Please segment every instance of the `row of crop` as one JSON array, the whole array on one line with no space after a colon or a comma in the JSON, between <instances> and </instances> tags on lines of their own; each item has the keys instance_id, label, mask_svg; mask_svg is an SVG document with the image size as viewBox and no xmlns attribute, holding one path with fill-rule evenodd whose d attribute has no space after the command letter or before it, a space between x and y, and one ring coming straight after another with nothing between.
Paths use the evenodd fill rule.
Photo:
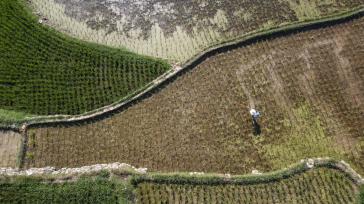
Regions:
<instances>
[{"instance_id":1,"label":"row of crop","mask_svg":"<svg viewBox=\"0 0 364 204\"><path fill-rule=\"evenodd\" d=\"M309 203L332 204L336 203L338 204L345 203L350 204L355 202L355 191L351 186L347 184L341 188L334 186L327 187L327 185L338 183L329 183L328 181L324 181L326 186L324 187L313 185L309 182L317 183L316 179L308 178L308 182L305 178L302 183L298 182L294 182L287 184L273 185L246 186L226 185L211 186L169 185L164 185L146 184L142 185L138 188L137 203L222 203L264 203L268 204L273 203L300 203L305 204ZM310 186L299 186L305 184ZM309 202L312 201L313 197L315 202Z\"/></svg>"},{"instance_id":2,"label":"row of crop","mask_svg":"<svg viewBox=\"0 0 364 204\"><path fill-rule=\"evenodd\" d=\"M23 4L18 1L7 1L1 1L1 24L0 35L2 39L0 46L0 74L0 108L4 109L24 112L39 115L49 115L62 114L75 115L103 107L121 99L146 85L169 69L169 65L163 61L133 54L127 51L120 49L109 48L79 41L70 38L38 24L25 9Z\"/></svg>"},{"instance_id":3,"label":"row of crop","mask_svg":"<svg viewBox=\"0 0 364 204\"><path fill-rule=\"evenodd\" d=\"M238 176L222 176L204 175L196 176L184 174L151 174L134 176L132 182L137 188L136 195L138 203L158 203L162 202L173 203L254 203L306 203L312 198L319 203L354 203L357 191L351 177L336 171L336 162L328 160L319 164L319 166L312 170L308 170L307 166L301 164L293 167L287 170L264 175Z\"/></svg>"},{"instance_id":4,"label":"row of crop","mask_svg":"<svg viewBox=\"0 0 364 204\"><path fill-rule=\"evenodd\" d=\"M183 62L200 52L211 46L246 34L259 29L265 29L301 20L314 19L331 14L360 5L360 0L341 1L338 3L335 1L326 2L322 5L318 2L314 2L300 1L296 3L287 0L278 2L259 2L251 1L247 2L243 1L223 1L217 4L209 4L202 11L196 2L191 2L182 6L187 6L189 19L181 16L180 3L176 3L173 7L177 8L172 20L170 16L165 17L165 23L163 26L154 21L150 22L149 18L151 19L155 18L159 11L155 11L148 19L144 19L142 23L137 21L141 19L133 19L134 12L139 13L147 13L135 8L140 8L132 3L121 9L129 10L127 17L131 17L130 21L124 22L120 22L122 29L117 29L110 32L104 27L107 23L118 21L117 17L111 20L106 17L104 21L99 23L102 26L96 29L84 21L75 20L73 15L82 16L89 12L86 8L75 14L75 8L82 8L82 4L78 3L72 4L65 2L58 2L50 1L46 3L39 0L34 0L34 5L41 13L49 18L52 25L59 28L68 27L67 31L73 35L78 37L96 42L114 46L125 46L137 52L173 60ZM96 11L92 9L85 19L86 19ZM65 12L63 6L70 7L69 12ZM110 12L104 11L99 13L103 16ZM148 6L143 9L154 10ZM130 27L131 24L138 25L135 27ZM146 22L149 26L143 26Z\"/></svg>"},{"instance_id":5,"label":"row of crop","mask_svg":"<svg viewBox=\"0 0 364 204\"><path fill-rule=\"evenodd\" d=\"M318 203L354 203L358 189L364 182L346 163L328 159L308 159L279 171L256 175L240 175L235 176L216 174L184 173L150 173L144 174L126 169L105 169L101 167L95 168L90 167L90 173L87 169L71 170L61 169L65 174L54 174L46 168L43 173L30 176L0 176L0 201L5 202L59 202L98 202L107 200L114 203L118 201L126 202L134 197L130 194L132 189L136 187L135 196L137 203L247 203L292 203L305 203L313 198ZM28 171L41 172L41 170L34 169ZM117 178L124 178L122 182ZM65 172L78 172L77 174ZM130 182L131 186L124 181ZM125 180L126 176L130 179Z\"/></svg>"},{"instance_id":6,"label":"row of crop","mask_svg":"<svg viewBox=\"0 0 364 204\"><path fill-rule=\"evenodd\" d=\"M317 83L322 80L330 87L337 86L338 81L335 74L327 74L330 80L325 80L326 69L340 71L339 66L327 67L320 58L331 60L334 46L324 46L327 55L316 54L317 49L309 50L312 68L309 70L304 60L294 60L302 54L302 44L313 47L324 39L335 39L331 29L324 28L252 45L210 58L187 74L181 77L154 96L123 112L110 117L94 120L82 121L78 123L53 124L30 128L28 132L35 135L35 147L29 148L27 154L32 155L31 159L25 162L27 167L58 166L75 166L118 161L130 163L137 166L144 166L156 171L207 171L236 173L249 172L254 168L264 171L281 168L302 158L328 156L348 161L361 171L363 166L360 156L363 150L353 142L360 142L362 138L354 138L360 130L359 126L343 123L345 118L360 118L359 111L354 115L350 103L342 99L345 93L340 90L335 91L327 90ZM259 122L261 126L261 137L254 137L249 112L249 97L253 98L255 105L263 114ZM360 33L362 28L355 26L363 24L361 18L334 27L339 29L343 28L349 33ZM349 49L343 49L345 55L357 56L359 52ZM316 80L300 80L300 76L314 76ZM271 61L260 56L268 55L275 52L283 53L271 56ZM252 59L259 63L249 68ZM356 37L347 47L358 42ZM315 38L318 33L326 33L319 38ZM275 46L287 41L284 46ZM237 80L237 75L241 75L241 81ZM296 35L302 36L298 42ZM247 91L243 92L242 83ZM347 35L342 32L344 40ZM348 79L347 84L354 83ZM311 38L317 39L312 43Z\"/></svg>"},{"instance_id":7,"label":"row of crop","mask_svg":"<svg viewBox=\"0 0 364 204\"><path fill-rule=\"evenodd\" d=\"M126 182L110 180L105 177L101 174L96 176L91 176L80 178L74 181L69 182L69 181L58 183L51 180L45 180L41 178L29 177L0 177L0 202L3 203L76 203L132 203L132 194L128 191Z\"/></svg>"},{"instance_id":8,"label":"row of crop","mask_svg":"<svg viewBox=\"0 0 364 204\"><path fill-rule=\"evenodd\" d=\"M155 158L151 158L152 160L143 159L153 154L157 155L162 154L164 167L172 165L184 168L190 164L182 159L185 154L178 154L176 150L188 149L187 145L183 147L178 147L174 152L166 153L175 155L176 157L165 156L162 139L147 135L148 131L142 130L131 131L133 121L136 121L137 125L153 125L153 120L141 120L137 114L141 114L147 118L147 110L141 110L131 114L137 118L129 119L121 123L117 120L110 120L96 124L68 127L61 126L50 129L41 128L37 134L38 147L35 148L38 156L35 165L40 166L50 164L59 166L66 165L73 165L80 162L84 165L100 161L104 162L121 161L126 161L136 165L152 167L153 168L162 165L153 162L160 160ZM307 105L293 112L302 112L303 116L298 115L293 117L288 128L276 120L282 117L280 111L262 109L266 115L262 121L269 121L267 128L276 129L269 132L276 141L269 142L268 147L282 143L286 145L283 150L275 148L274 151L267 151L265 158L255 158L258 163L263 163L264 159L270 160L274 159L275 163L278 167L282 167L289 161L295 162L297 158L325 155L335 156L337 158L343 158L338 153L336 147L331 147L326 144L329 139L322 134L321 125L315 124L320 122L311 112ZM348 154L355 155L362 150L354 146L350 146L350 138L342 138L342 143L347 149ZM69 150L63 154L57 154L58 151L46 153L47 157L47 161L43 161L42 152L57 149L65 145ZM232 162L232 148L228 151L219 153L227 155L225 162L231 162L228 166L238 169L236 162ZM210 127L215 129L214 140L217 140L216 134L227 128L223 126L219 127ZM159 128L154 131L155 135L163 135L163 128ZM251 132L249 126L241 132L245 136ZM188 137L184 141L180 138L176 144L186 144ZM249 140L245 140L245 144L239 144L240 149L249 144ZM360 158L352 158L355 163L360 161ZM197 149L190 149L194 151L204 151L203 148ZM61 141L74 141L72 145ZM244 124L250 124L248 116ZM277 136L284 133L285 137L281 138ZM268 98L261 101L271 102ZM202 144L204 140L195 140ZM219 147L223 147L224 142L221 142ZM244 171L249 169L251 167L244 167ZM221 100L225 100L226 105L228 101L222 97ZM294 128L300 129L299 134ZM154 114L153 119L160 114ZM246 154L250 155L252 152L247 151ZM139 131L143 133L139 138ZM243 115L239 113L236 117ZM86 149L80 151L81 147ZM92 153L97 150L99 153ZM207 156L208 153L201 153ZM75 159L73 155L78 155ZM215 160L222 158L216 157ZM172 103L177 102L174 99ZM264 139L268 141L269 137ZM108 140L113 142L104 142Z\"/></svg>"},{"instance_id":9,"label":"row of crop","mask_svg":"<svg viewBox=\"0 0 364 204\"><path fill-rule=\"evenodd\" d=\"M265 173L241 175L219 174L197 172L185 173L158 173L136 174L132 177L131 182L132 185L136 186L142 183L171 184L187 185L223 185L227 184L242 185L250 185L277 182L286 179L317 169L329 169L339 171L353 182L359 185L363 184L364 181L347 163L328 158L319 158L315 159L305 159L298 163L289 166L281 170Z\"/></svg>"},{"instance_id":10,"label":"row of crop","mask_svg":"<svg viewBox=\"0 0 364 204\"><path fill-rule=\"evenodd\" d=\"M295 29L301 29L305 30L305 26L311 27L312 24L314 28L315 22L310 22L306 23L299 23L296 25L291 25L283 28L279 28L271 30L266 31L262 33L258 32L259 33L253 33L245 38L247 39L242 41L244 42L247 41L248 45L251 40L255 41L254 38L260 39L261 35L269 37L271 33L276 34L273 32L281 33L285 33L286 31L290 32ZM319 24L325 24L328 20L330 23L332 19L333 22L340 21L343 19L348 19L355 18L360 15L361 11L360 7L352 11L346 12L336 15L330 17L326 19L316 21ZM195 66L192 64L197 64L193 61L200 61L200 58L204 58L209 55L213 55L216 51L228 49L231 45L233 48L235 44L240 44L241 40L226 44L226 46L220 46L216 49L212 49L208 50L189 62L185 67ZM68 116L57 116L53 117L38 117L37 119L33 118L31 120L35 123L42 121L44 122L51 121L60 121L69 118ZM87 115L93 116L95 112L99 113L98 115L106 110L97 109L94 111L85 113L84 115L78 115L79 118L83 118ZM121 103L121 106L115 103L116 105L112 105L109 107L115 107L119 108L120 107L128 104L135 100L126 100L130 102L125 103ZM128 95L128 99L133 96L138 98L140 97L144 97L146 93L145 94L134 96L137 94L132 94ZM139 89L140 92L145 89ZM77 118L73 118L72 120L77 120ZM110 108L104 107L108 109ZM244 44L246 43L241 43Z\"/></svg>"}]
</instances>

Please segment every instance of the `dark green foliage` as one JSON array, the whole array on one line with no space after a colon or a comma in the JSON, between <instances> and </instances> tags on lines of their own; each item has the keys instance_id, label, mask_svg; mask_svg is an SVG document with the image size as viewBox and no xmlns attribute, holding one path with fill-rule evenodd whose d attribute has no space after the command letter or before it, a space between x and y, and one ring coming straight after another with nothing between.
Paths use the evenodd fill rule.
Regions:
<instances>
[{"instance_id":1,"label":"dark green foliage","mask_svg":"<svg viewBox=\"0 0 364 204\"><path fill-rule=\"evenodd\" d=\"M29 179L21 179L14 182L4 182L0 184L0 203L94 203L129 203L128 197L124 191L126 189L124 184L114 182L104 179L98 178L93 180L89 178L90 179L83 179L73 182L59 184L53 183L45 183L39 180Z\"/></svg>"},{"instance_id":2,"label":"dark green foliage","mask_svg":"<svg viewBox=\"0 0 364 204\"><path fill-rule=\"evenodd\" d=\"M266 180L267 176L260 181L257 178L255 183L237 183L235 178L229 182L221 183L209 182L203 183L199 182L193 183L185 183L185 181L178 182L178 177L174 180L164 180L167 182L155 181L146 181L137 185L135 192L137 203L231 203L247 203L251 204L256 203L309 203L332 204L344 204L354 203L356 198L355 195L357 187L355 183L342 172L334 169L326 168L316 168L294 174L289 177L271 181L267 183Z\"/></svg>"},{"instance_id":3,"label":"dark green foliage","mask_svg":"<svg viewBox=\"0 0 364 204\"><path fill-rule=\"evenodd\" d=\"M358 204L364 204L364 185L362 185L360 189L360 190L358 198Z\"/></svg>"},{"instance_id":4,"label":"dark green foliage","mask_svg":"<svg viewBox=\"0 0 364 204\"><path fill-rule=\"evenodd\" d=\"M97 176L100 178L107 179L110 177L110 172L106 170L101 170L98 174Z\"/></svg>"},{"instance_id":5,"label":"dark green foliage","mask_svg":"<svg viewBox=\"0 0 364 204\"><path fill-rule=\"evenodd\" d=\"M125 50L115 49L83 42L67 37L38 23L36 19L30 14L20 0L0 0L0 109L11 110L32 114L43 115L66 114L72 115L87 112L108 105L121 99L140 89L169 69L170 67L167 63L147 57L134 54Z\"/></svg>"},{"instance_id":6,"label":"dark green foliage","mask_svg":"<svg viewBox=\"0 0 364 204\"><path fill-rule=\"evenodd\" d=\"M159 173L144 175L136 175L132 177L131 181L132 185L136 186L142 183L148 182L153 183L167 184L190 185L224 185L228 184L243 185L250 185L254 184L265 183L276 182L283 179L286 179L298 174L303 173L308 170L305 164L298 164L286 170L273 172L271 174L261 175L237 176L233 176L229 179L218 176L209 175L205 176L195 176L179 174L170 175L166 174L157 174ZM324 167L331 168L332 161L328 161L320 166Z\"/></svg>"}]
</instances>

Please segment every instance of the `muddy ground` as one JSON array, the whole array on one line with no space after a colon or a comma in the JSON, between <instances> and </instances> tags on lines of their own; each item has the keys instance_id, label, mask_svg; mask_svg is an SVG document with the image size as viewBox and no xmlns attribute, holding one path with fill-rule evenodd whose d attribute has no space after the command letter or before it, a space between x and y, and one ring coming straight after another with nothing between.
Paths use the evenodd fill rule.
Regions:
<instances>
[{"instance_id":1,"label":"muddy ground","mask_svg":"<svg viewBox=\"0 0 364 204\"><path fill-rule=\"evenodd\" d=\"M17 163L21 146L22 138L20 134L12 131L4 131L0 130L0 167L13 167L13 168L17 167L18 163Z\"/></svg>"},{"instance_id":2,"label":"muddy ground","mask_svg":"<svg viewBox=\"0 0 364 204\"><path fill-rule=\"evenodd\" d=\"M151 97L125 111L103 120L68 126L54 126L29 129L29 140L26 167L42 167L46 166L69 167L80 166L98 163L123 162L139 167L146 167L153 171L195 171L237 173L247 173L255 169L266 171L280 169L305 158L327 156L349 162L360 173L364 173L364 108L363 104L364 98L364 46L364 17L352 21L333 26L263 41L211 57ZM256 136L248 110L253 107L260 111L262 115L258 122L261 134Z\"/></svg>"},{"instance_id":3,"label":"muddy ground","mask_svg":"<svg viewBox=\"0 0 364 204\"><path fill-rule=\"evenodd\" d=\"M301 20L315 19L351 9L363 4L362 0L347 0L343 1L331 0L322 1L312 0L274 0L268 1L246 0L222 0L218 1L212 0L189 0L185 1L171 0L43 0L31 0L36 11L47 18L46 23L64 32L81 39L119 47L125 47L136 52L157 57L165 58L173 62L183 63L206 48L224 41L238 37L257 30L264 29Z\"/></svg>"}]
</instances>

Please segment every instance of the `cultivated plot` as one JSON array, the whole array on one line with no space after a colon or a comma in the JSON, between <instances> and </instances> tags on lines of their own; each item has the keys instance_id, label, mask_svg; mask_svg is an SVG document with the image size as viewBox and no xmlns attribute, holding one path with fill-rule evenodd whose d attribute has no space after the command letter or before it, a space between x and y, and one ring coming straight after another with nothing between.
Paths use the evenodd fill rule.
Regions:
<instances>
[{"instance_id":1,"label":"cultivated plot","mask_svg":"<svg viewBox=\"0 0 364 204\"><path fill-rule=\"evenodd\" d=\"M114 182L100 177L90 176L86 178L76 178L72 181L55 182L51 180L42 179L34 177L0 177L0 203L35 203L39 204L60 203L112 203L116 204L118 203L122 204L133 203L126 196L126 187L123 181Z\"/></svg>"},{"instance_id":2,"label":"cultivated plot","mask_svg":"<svg viewBox=\"0 0 364 204\"><path fill-rule=\"evenodd\" d=\"M21 134L11 131L6 131L0 130L0 167L10 167L14 168L18 167L18 160L20 155L20 151L22 146L22 142L23 142Z\"/></svg>"},{"instance_id":3,"label":"cultivated plot","mask_svg":"<svg viewBox=\"0 0 364 204\"><path fill-rule=\"evenodd\" d=\"M300 174L294 176L290 178L267 183L247 185L231 184L222 185L194 184L177 184L145 182L138 185L136 195L137 203L149 204L156 203L209 203L213 204L218 203L247 203L254 204L289 203L306 204L310 203L331 204L342 204L340 203L352 204L356 203L356 195L358 192L358 187L347 177L337 170L321 168L313 170Z\"/></svg>"},{"instance_id":4,"label":"cultivated plot","mask_svg":"<svg viewBox=\"0 0 364 204\"><path fill-rule=\"evenodd\" d=\"M167 59L173 62L182 63L209 47L244 35L257 30L263 30L293 22L316 19L329 15L339 13L363 5L363 0L272 0L268 1L248 0L244 1L238 0L187 0L183 1L175 0L151 0L147 1L137 0L32 0L32 5L49 25L78 38L86 40L118 47L125 47L136 52Z\"/></svg>"},{"instance_id":5,"label":"cultivated plot","mask_svg":"<svg viewBox=\"0 0 364 204\"><path fill-rule=\"evenodd\" d=\"M360 173L364 173L364 139L363 135L364 123L364 74L363 70L364 58L364 37L364 17L344 23L263 41L211 57L154 95L138 104L122 112L101 120L70 125L53 125L28 129L29 143L25 161L26 167L63 166L80 166L97 163L124 162L140 167L146 167L153 171L190 171L223 172L242 174L258 169L264 171L279 169L305 158L326 156L347 161ZM249 110L252 106L262 112L262 116L258 122L261 131L260 135L255 135Z\"/></svg>"},{"instance_id":6,"label":"cultivated plot","mask_svg":"<svg viewBox=\"0 0 364 204\"><path fill-rule=\"evenodd\" d=\"M28 12L21 0L1 0L0 6L0 121L16 122L28 116L41 115L75 115L100 108L118 101L144 87L156 78L166 72L170 67L166 62L134 54L125 50L105 47L79 41L65 36L39 24L36 18Z\"/></svg>"}]
</instances>

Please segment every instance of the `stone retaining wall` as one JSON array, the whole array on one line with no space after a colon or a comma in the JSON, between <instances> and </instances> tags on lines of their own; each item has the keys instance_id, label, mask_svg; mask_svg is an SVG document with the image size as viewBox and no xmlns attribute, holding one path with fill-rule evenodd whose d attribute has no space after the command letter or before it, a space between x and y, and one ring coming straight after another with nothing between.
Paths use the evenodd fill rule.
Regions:
<instances>
[{"instance_id":1,"label":"stone retaining wall","mask_svg":"<svg viewBox=\"0 0 364 204\"><path fill-rule=\"evenodd\" d=\"M148 175L158 175L164 177L174 176L179 175L182 177L189 177L192 179L196 177L202 177L208 179L209 177L226 179L233 180L237 177L242 177L240 176L233 176L229 174L206 174L202 172L176 173L147 173L147 168L136 168L128 164L122 163L113 163L109 164L98 164L90 166L86 166L78 168L65 168L57 169L53 167L35 168L24 170L17 169L11 168L0 168L0 176L68 176L88 174L93 173L97 173L101 171L107 171L111 172L116 171L123 171L127 172L131 175L144 175L148 178ZM323 167L328 167L337 169L341 171L352 179L356 184L360 185L364 185L364 179L356 171L352 169L350 165L344 161L336 161L329 158L314 158L310 159L301 160L298 164L295 164L290 167L281 170L276 172L272 172L262 173L257 174L253 172L249 175L242 175L248 177L252 176L257 177L267 177L284 172L288 172L293 169L295 169L299 166L302 166L302 171L307 171L311 169ZM297 171L291 171L291 174L297 174Z\"/></svg>"}]
</instances>

